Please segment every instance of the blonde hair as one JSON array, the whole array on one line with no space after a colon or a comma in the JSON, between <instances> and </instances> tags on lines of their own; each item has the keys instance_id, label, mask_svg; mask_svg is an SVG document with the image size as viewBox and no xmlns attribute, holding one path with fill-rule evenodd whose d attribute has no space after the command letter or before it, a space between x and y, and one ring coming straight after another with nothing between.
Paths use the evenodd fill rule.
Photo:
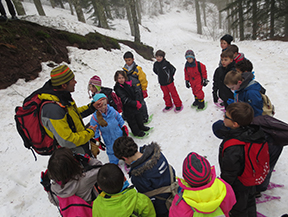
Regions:
<instances>
[{"instance_id":1,"label":"blonde hair","mask_svg":"<svg viewBox=\"0 0 288 217\"><path fill-rule=\"evenodd\" d=\"M230 70L232 71L229 71L226 75L224 79L224 84L227 85L237 85L238 83L238 81L242 81L243 80L242 75L242 73L235 70Z\"/></svg>"}]
</instances>

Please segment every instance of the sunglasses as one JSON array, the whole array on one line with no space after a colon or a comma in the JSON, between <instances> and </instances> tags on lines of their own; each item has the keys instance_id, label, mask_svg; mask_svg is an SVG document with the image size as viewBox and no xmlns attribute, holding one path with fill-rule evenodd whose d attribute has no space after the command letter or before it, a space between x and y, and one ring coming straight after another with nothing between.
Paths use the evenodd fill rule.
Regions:
<instances>
[{"instance_id":1,"label":"sunglasses","mask_svg":"<svg viewBox=\"0 0 288 217\"><path fill-rule=\"evenodd\" d=\"M234 122L234 120L230 118L226 115L226 112L224 115L225 120L226 119L228 119Z\"/></svg>"}]
</instances>

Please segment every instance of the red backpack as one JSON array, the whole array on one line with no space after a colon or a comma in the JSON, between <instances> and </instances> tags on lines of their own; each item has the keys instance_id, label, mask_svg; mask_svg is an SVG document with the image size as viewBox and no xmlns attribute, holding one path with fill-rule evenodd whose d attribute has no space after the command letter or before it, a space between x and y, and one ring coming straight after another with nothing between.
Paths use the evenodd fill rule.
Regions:
<instances>
[{"instance_id":1,"label":"red backpack","mask_svg":"<svg viewBox=\"0 0 288 217\"><path fill-rule=\"evenodd\" d=\"M224 143L222 153L222 157L226 148L236 145L242 145L244 146L245 158L245 164L243 173L238 178L241 182L243 185L248 186L260 185L265 179L269 171L270 167L270 160L268 147L268 143L266 142L262 143L258 143L244 142L237 139L230 139Z\"/></svg>"}]
</instances>

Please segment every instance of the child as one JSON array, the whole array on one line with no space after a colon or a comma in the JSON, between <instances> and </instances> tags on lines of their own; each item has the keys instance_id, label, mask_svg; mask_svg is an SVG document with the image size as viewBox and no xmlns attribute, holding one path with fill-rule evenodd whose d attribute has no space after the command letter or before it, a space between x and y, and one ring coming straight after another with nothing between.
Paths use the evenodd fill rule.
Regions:
<instances>
[{"instance_id":1,"label":"child","mask_svg":"<svg viewBox=\"0 0 288 217\"><path fill-rule=\"evenodd\" d=\"M128 175L131 177L131 181L139 193L145 193L149 191L160 188L160 187L169 186L171 182L169 167L169 163L165 157L161 152L159 144L153 142L149 145L141 147L139 153L137 145L132 138L128 137L120 137L114 142L113 149L116 157L124 160L126 164L131 165L131 169ZM168 193L161 194L157 195L150 198L154 205L157 217L168 216L169 212L165 204L165 200L158 199L161 197L166 199L172 194ZM175 172L173 168L173 178L175 181Z\"/></svg>"},{"instance_id":2,"label":"child","mask_svg":"<svg viewBox=\"0 0 288 217\"><path fill-rule=\"evenodd\" d=\"M232 208L236 201L235 197L234 192L230 185L226 183L223 179L216 177L215 166L211 167L208 161L203 157L194 152L189 153L183 162L182 172L184 179L178 178L178 183L180 187L180 192L175 196L170 209L169 216L172 217L187 217L194 216L195 211L197 213L205 214L213 216L220 216L224 215L227 217L229 217L229 212Z\"/></svg>"},{"instance_id":3,"label":"child","mask_svg":"<svg viewBox=\"0 0 288 217\"><path fill-rule=\"evenodd\" d=\"M146 135L147 134L143 131L148 131L151 129L148 127L144 126L143 122L143 118L142 115L139 110L143 105L140 103L139 98L139 94L137 95L135 91L135 87L132 85L132 81L127 81L127 76L125 72L120 70L115 72L114 79L116 83L114 87L114 90L118 96L119 98L120 96L123 106L123 111L124 115L127 120L129 126L134 136L142 137Z\"/></svg>"},{"instance_id":4,"label":"child","mask_svg":"<svg viewBox=\"0 0 288 217\"><path fill-rule=\"evenodd\" d=\"M208 84L206 67L203 63L197 62L193 51L191 50L187 50L185 54L185 59L186 57L187 61L185 64L185 70L184 68L185 75L186 87L189 88L191 87L195 100L192 105L193 106L198 106L198 109L202 109L205 107L204 96L204 92L202 91L202 87L207 85ZM201 70L201 72L199 72L199 71L199 66ZM197 65L200 64L200 66Z\"/></svg>"},{"instance_id":5,"label":"child","mask_svg":"<svg viewBox=\"0 0 288 217\"><path fill-rule=\"evenodd\" d=\"M96 75L91 78L90 79L88 85L88 93L90 98L92 98L95 94L99 93L103 93L106 95L108 102L108 104L114 108L114 109L120 113L122 112L122 106L121 99L115 94L111 88L106 87L102 87L101 84L102 82L99 76ZM91 90L92 96L90 96L90 92Z\"/></svg>"},{"instance_id":6,"label":"child","mask_svg":"<svg viewBox=\"0 0 288 217\"><path fill-rule=\"evenodd\" d=\"M248 72L242 73L235 70L232 70L226 74L224 81L224 84L233 91L235 91L235 102L245 102L249 103L252 107L254 111L254 115L255 117L263 114L263 100L261 94L261 90L263 89L260 84L256 81L254 80L254 76L252 72Z\"/></svg>"},{"instance_id":7,"label":"child","mask_svg":"<svg viewBox=\"0 0 288 217\"><path fill-rule=\"evenodd\" d=\"M123 173L119 167L113 164L108 163L101 167L99 171L97 179L97 183L99 187L102 191L96 199L93 204L92 212L94 217L115 217L113 216L122 217L134 216L145 217L155 217L155 211L152 203L146 195L139 193L132 187L128 187L124 186L125 178Z\"/></svg>"},{"instance_id":8,"label":"child","mask_svg":"<svg viewBox=\"0 0 288 217\"><path fill-rule=\"evenodd\" d=\"M98 111L93 113L93 114L90 121L90 125L93 126L97 125L94 138L100 142L100 131L102 136L102 137L106 146L106 150L109 160L110 163L113 163L117 165L119 160L114 156L113 147L114 141L119 137L123 136L128 136L127 132L127 128L124 124L124 121L121 116L114 108L107 104L107 98L104 93L100 93L95 95L94 94L93 101L97 102L100 99L105 98L102 105L98 110ZM107 125L102 127L100 122L99 124L99 115L97 115L97 112L101 113L104 120L106 121Z\"/></svg>"},{"instance_id":9,"label":"child","mask_svg":"<svg viewBox=\"0 0 288 217\"><path fill-rule=\"evenodd\" d=\"M233 41L233 37L231 35L227 34L226 34L220 38L220 44L222 51L222 52L226 51L229 46L230 46L232 41ZM222 64L221 61L220 59L219 66L223 65Z\"/></svg>"},{"instance_id":10,"label":"child","mask_svg":"<svg viewBox=\"0 0 288 217\"><path fill-rule=\"evenodd\" d=\"M253 64L248 59L244 59L241 61L236 63L235 66L236 71L241 72L239 73L252 72L254 75L253 68Z\"/></svg>"},{"instance_id":11,"label":"child","mask_svg":"<svg viewBox=\"0 0 288 217\"><path fill-rule=\"evenodd\" d=\"M224 83L224 79L226 74L233 69L234 69L234 65L235 63L233 60L233 53L230 51L225 51L221 53L221 61L222 65L217 68L214 73L213 80L213 97L214 103L217 103L219 98L220 98L224 101L221 105L225 106L225 109L228 105L227 100L230 99L234 100L232 99L234 98L233 93Z\"/></svg>"},{"instance_id":12,"label":"child","mask_svg":"<svg viewBox=\"0 0 288 217\"><path fill-rule=\"evenodd\" d=\"M91 158L87 155L73 154L70 148L59 148L54 151L49 160L48 165L48 170L44 173L42 171L41 179L41 183L45 188L47 192L51 190L52 192L48 194L50 200L54 205L58 205L58 199L63 202L63 199L75 195L81 198L85 201L90 204L94 200L98 194L94 187L97 180L97 175L102 163L98 160L94 158ZM52 183L50 186L50 179L52 179ZM86 171L85 173L84 168ZM60 206L61 208L61 201Z\"/></svg>"},{"instance_id":13,"label":"child","mask_svg":"<svg viewBox=\"0 0 288 217\"><path fill-rule=\"evenodd\" d=\"M250 125L254 116L254 112L252 108L249 104L243 102L231 103L226 109L226 112L224 116L224 123L225 127L220 128L216 131L214 133L217 137L223 139L219 149L219 161L221 173L221 178L231 185L234 191L237 201L230 212L230 216L245 217L256 217L255 188L255 186L244 186L238 177L243 173L245 164L245 157L244 146L240 145L237 145L237 140L253 143L255 142L260 143L265 143L265 135L259 126L254 125ZM232 139L236 142L235 144L227 148L222 152L225 142Z\"/></svg>"},{"instance_id":14,"label":"child","mask_svg":"<svg viewBox=\"0 0 288 217\"><path fill-rule=\"evenodd\" d=\"M135 63L133 54L129 51L125 53L123 57L126 63L123 68L126 74L128 79L127 81L132 81L132 86L136 87L135 88L136 94L138 99L142 106L140 109L139 109L142 115L143 119L143 123L149 122L148 121L149 117L147 107L144 98L148 97L147 88L148 82L146 78L146 74L143 72L142 68Z\"/></svg>"},{"instance_id":15,"label":"child","mask_svg":"<svg viewBox=\"0 0 288 217\"><path fill-rule=\"evenodd\" d=\"M234 45L230 45L227 49L227 51L231 51L233 52L233 56L235 63L237 63L245 59L245 57L243 53L239 53L239 49L237 45L233 44Z\"/></svg>"},{"instance_id":16,"label":"child","mask_svg":"<svg viewBox=\"0 0 288 217\"><path fill-rule=\"evenodd\" d=\"M183 108L182 102L178 94L175 86L174 85L174 80L173 76L174 76L176 70L174 66L169 63L165 58L165 52L161 50L158 50L155 55L156 57L157 62L154 63L153 69L154 73L158 75L158 79L161 89L163 92L164 96L163 98L165 102L165 106L167 106L163 109L163 113L169 111L173 108L173 104L171 98L172 98L174 103L176 107L174 110L176 112L180 112Z\"/></svg>"}]
</instances>

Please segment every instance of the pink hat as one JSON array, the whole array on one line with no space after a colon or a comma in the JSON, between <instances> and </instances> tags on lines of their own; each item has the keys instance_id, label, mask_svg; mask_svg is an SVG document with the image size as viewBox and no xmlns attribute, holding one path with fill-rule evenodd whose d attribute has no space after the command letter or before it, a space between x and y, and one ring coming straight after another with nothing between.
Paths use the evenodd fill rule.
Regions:
<instances>
[{"instance_id":1,"label":"pink hat","mask_svg":"<svg viewBox=\"0 0 288 217\"><path fill-rule=\"evenodd\" d=\"M90 79L88 85L88 90L89 98L91 98L96 94L94 93L93 92L91 97L89 90L90 91L89 85L91 84L91 85L95 86L98 91L99 92L101 88L101 82L102 84L100 77L96 75L95 75L91 78Z\"/></svg>"}]
</instances>

